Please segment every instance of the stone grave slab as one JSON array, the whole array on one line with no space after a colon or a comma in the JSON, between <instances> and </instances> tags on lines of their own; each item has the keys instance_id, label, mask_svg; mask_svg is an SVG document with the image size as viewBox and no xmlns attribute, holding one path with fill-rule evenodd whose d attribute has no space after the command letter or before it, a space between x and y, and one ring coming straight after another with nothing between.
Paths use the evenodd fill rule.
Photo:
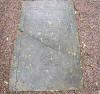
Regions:
<instances>
[{"instance_id":1,"label":"stone grave slab","mask_svg":"<svg viewBox=\"0 0 100 94\"><path fill-rule=\"evenodd\" d=\"M9 90L14 91L49 91L53 90L53 91L81 89L82 87L82 72L80 62L80 53L78 37L77 28L75 19L74 10L73 4L71 0L37 0L35 1L23 1L22 7L22 11L21 13L19 27L22 32L16 36L16 39L14 43L14 49L13 56L11 64L10 75L9 86Z\"/></svg>"}]
</instances>

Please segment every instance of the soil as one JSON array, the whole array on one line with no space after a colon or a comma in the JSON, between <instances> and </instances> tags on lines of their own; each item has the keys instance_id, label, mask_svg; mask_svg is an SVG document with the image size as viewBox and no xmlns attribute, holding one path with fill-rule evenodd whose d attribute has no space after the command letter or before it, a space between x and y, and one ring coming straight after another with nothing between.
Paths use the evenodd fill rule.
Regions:
<instances>
[{"instance_id":1,"label":"soil","mask_svg":"<svg viewBox=\"0 0 100 94\"><path fill-rule=\"evenodd\" d=\"M73 0L75 7L75 11L77 22L79 38L81 51L81 56L82 54L81 60L83 72L83 81L84 89L80 90L67 91L45 92L12 92L8 90L9 82L9 74L12 56L14 45L13 46L14 41L16 38L16 34L20 32L17 27L18 25L20 12L21 8L22 0L0 0L0 94L99 94L100 86L100 0Z\"/></svg>"}]
</instances>

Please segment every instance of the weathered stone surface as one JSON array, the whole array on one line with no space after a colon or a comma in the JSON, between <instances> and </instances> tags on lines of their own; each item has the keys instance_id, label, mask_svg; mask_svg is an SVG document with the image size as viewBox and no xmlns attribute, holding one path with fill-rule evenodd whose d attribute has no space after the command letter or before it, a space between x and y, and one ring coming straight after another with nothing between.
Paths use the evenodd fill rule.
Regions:
<instances>
[{"instance_id":1,"label":"weathered stone surface","mask_svg":"<svg viewBox=\"0 0 100 94\"><path fill-rule=\"evenodd\" d=\"M14 55L12 61L10 77L9 89L11 90L18 91L34 91L63 90L74 89L78 89L82 88L82 81L81 83L82 72L80 66L80 54L78 38L77 30L72 2L69 0L45 0L43 1L24 1L22 7L22 11L21 15L20 24L19 23L20 28L23 32L21 34L17 35L15 43L14 51Z\"/></svg>"}]
</instances>

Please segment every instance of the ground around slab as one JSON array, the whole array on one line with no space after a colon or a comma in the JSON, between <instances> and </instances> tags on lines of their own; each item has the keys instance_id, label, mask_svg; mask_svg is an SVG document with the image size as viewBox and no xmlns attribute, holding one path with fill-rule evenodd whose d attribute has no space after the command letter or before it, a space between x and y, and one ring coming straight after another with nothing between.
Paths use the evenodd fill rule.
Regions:
<instances>
[{"instance_id":1,"label":"ground around slab","mask_svg":"<svg viewBox=\"0 0 100 94\"><path fill-rule=\"evenodd\" d=\"M20 10L21 10L21 1L23 0L0 0L0 94L98 94L98 90L100 90L100 0L73 0L75 7L75 12L77 21L79 38L81 50L82 58L81 60L82 64L83 73L84 89L80 90L72 91L68 91L44 92L10 92L8 91L9 81L9 74L12 56L13 50L14 45L13 45L15 38L16 34L20 32L17 27L18 26Z\"/></svg>"}]
</instances>

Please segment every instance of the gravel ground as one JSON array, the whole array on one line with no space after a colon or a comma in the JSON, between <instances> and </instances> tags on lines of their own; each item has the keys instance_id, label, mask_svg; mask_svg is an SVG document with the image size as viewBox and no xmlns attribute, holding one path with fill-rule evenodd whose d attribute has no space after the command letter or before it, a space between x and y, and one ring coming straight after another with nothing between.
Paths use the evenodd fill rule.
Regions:
<instances>
[{"instance_id":1,"label":"gravel ground","mask_svg":"<svg viewBox=\"0 0 100 94\"><path fill-rule=\"evenodd\" d=\"M76 18L77 18L78 29L79 37L80 44L82 57L81 61L83 68L82 66L83 72L83 77L84 89L80 90L72 91L68 91L50 92L10 92L8 91L9 79L9 73L12 55L14 45L13 45L15 38L16 34L20 32L17 28L18 23L19 19L19 16L21 8L21 1L23 0L0 0L0 94L99 94L100 86L100 0L72 0L74 1Z\"/></svg>"}]
</instances>

